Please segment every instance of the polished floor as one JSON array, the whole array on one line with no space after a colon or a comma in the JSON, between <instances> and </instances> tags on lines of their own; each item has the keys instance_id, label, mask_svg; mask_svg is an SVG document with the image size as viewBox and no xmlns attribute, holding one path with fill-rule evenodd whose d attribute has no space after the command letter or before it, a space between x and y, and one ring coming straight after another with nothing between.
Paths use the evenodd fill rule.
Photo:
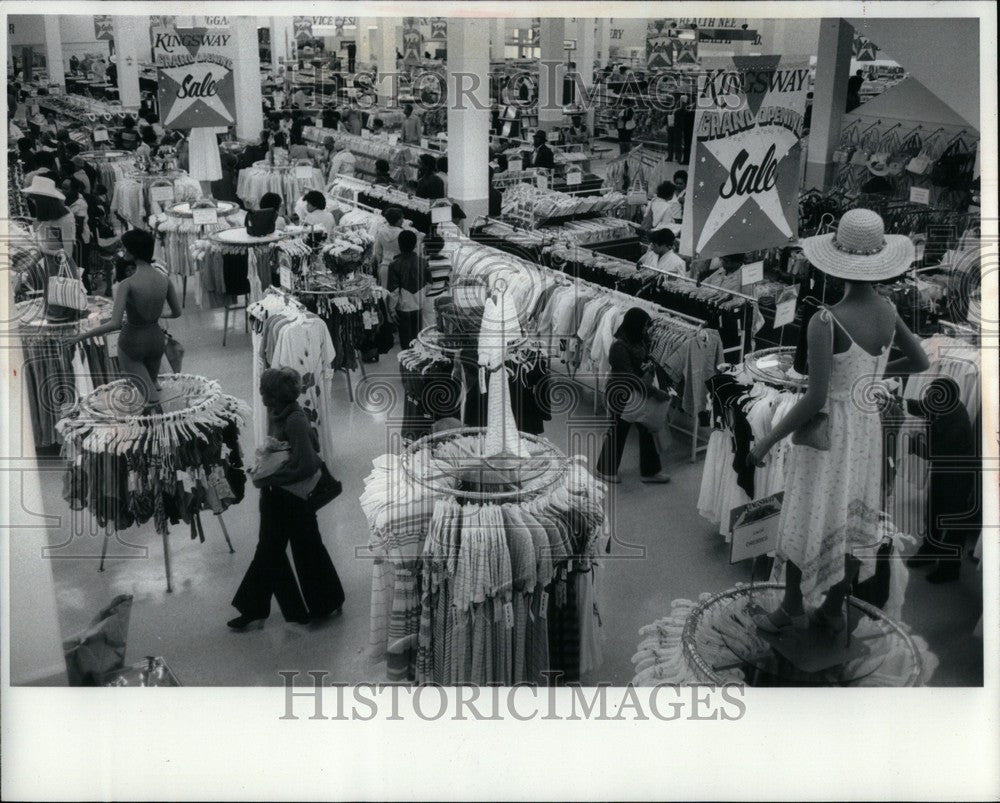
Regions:
<instances>
[{"instance_id":1,"label":"polished floor","mask_svg":"<svg viewBox=\"0 0 1000 803\"><path fill-rule=\"evenodd\" d=\"M285 625L276 609L261 631L231 633L224 623L235 614L229 603L254 550L258 523L256 491L251 487L244 502L223 514L236 551L230 555L217 520L205 516L206 543L191 540L186 527L175 528L168 536L175 589L166 594L162 542L150 525L116 535L104 573L97 572L101 535L86 532L86 522L68 515L57 463L47 463L40 477L46 514L59 516L65 526L49 535L60 628L65 637L81 630L100 608L121 592L135 596L127 647L130 662L148 655L163 656L184 685L278 685L281 670L326 670L332 682L380 681L385 669L367 658L371 565L357 553L367 540L367 525L357 500L373 458L385 451L386 435L400 406L377 416L350 402L344 375L339 374L333 384L332 403L339 447L331 468L344 485L344 494L320 513L320 527L348 594L343 615L319 626ZM689 441L678 436L671 457L672 483L659 487L639 483L636 436L629 441L611 511L616 541L612 554L606 557L599 605L605 639L604 664L584 680L624 683L632 677L631 657L639 640L637 629L670 611L671 600L725 589L747 579L745 568L728 564L728 549L713 527L694 510L703 464L689 462ZM934 685L980 685L983 679L981 640L972 635L982 607L981 573L974 565L966 563L959 583L935 587L913 574L903 620L927 640L940 661ZM222 313L198 310L190 301L184 316L171 329L186 348L184 371L217 379L227 393L250 399L251 358L248 335L231 328L227 347L222 346ZM546 435L564 450L602 433L601 413L595 416L591 397L584 393L570 420L560 414L547 426ZM398 385L395 355L390 353L367 373Z\"/></svg>"}]
</instances>

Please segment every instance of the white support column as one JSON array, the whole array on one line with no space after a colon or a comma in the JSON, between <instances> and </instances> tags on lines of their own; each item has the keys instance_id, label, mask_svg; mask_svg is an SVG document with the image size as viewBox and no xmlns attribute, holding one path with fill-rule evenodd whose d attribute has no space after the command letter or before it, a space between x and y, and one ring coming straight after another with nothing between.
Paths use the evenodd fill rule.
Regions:
<instances>
[{"instance_id":1,"label":"white support column","mask_svg":"<svg viewBox=\"0 0 1000 803\"><path fill-rule=\"evenodd\" d=\"M133 16L113 16L113 23L116 57L118 96L123 107L127 109L138 109L141 102L141 96L139 79L142 56L149 48L148 17Z\"/></svg>"},{"instance_id":2,"label":"white support column","mask_svg":"<svg viewBox=\"0 0 1000 803\"><path fill-rule=\"evenodd\" d=\"M612 20L609 18L597 18L596 45L600 67L604 67L609 63L609 59L611 24Z\"/></svg>"},{"instance_id":3,"label":"white support column","mask_svg":"<svg viewBox=\"0 0 1000 803\"><path fill-rule=\"evenodd\" d=\"M236 134L238 138L256 141L263 127L262 97L256 21L255 17L239 16L231 18L232 48L230 52L233 58L235 95L237 99Z\"/></svg>"},{"instance_id":4,"label":"white support column","mask_svg":"<svg viewBox=\"0 0 1000 803\"><path fill-rule=\"evenodd\" d=\"M396 76L396 39L397 19L383 17L378 19L377 50L374 55L378 70L377 95L380 103L394 103L398 92L398 80Z\"/></svg>"},{"instance_id":5,"label":"white support column","mask_svg":"<svg viewBox=\"0 0 1000 803\"><path fill-rule=\"evenodd\" d=\"M595 18L578 18L576 36L577 45L575 56L576 69L589 98L593 86L593 81L596 43ZM586 107L586 121L588 132L593 135L594 114L593 105L580 96L581 89L576 86L577 104Z\"/></svg>"},{"instance_id":6,"label":"white support column","mask_svg":"<svg viewBox=\"0 0 1000 803\"><path fill-rule=\"evenodd\" d=\"M496 18L492 20L490 35L490 58L492 62L503 61L505 57L506 25L506 20L503 18Z\"/></svg>"},{"instance_id":7,"label":"white support column","mask_svg":"<svg viewBox=\"0 0 1000 803\"><path fill-rule=\"evenodd\" d=\"M287 59L289 46L293 33L291 18L286 17L270 17L271 54L271 68L273 74L277 74L281 59Z\"/></svg>"},{"instance_id":8,"label":"white support column","mask_svg":"<svg viewBox=\"0 0 1000 803\"><path fill-rule=\"evenodd\" d=\"M56 84L65 90L65 69L63 58L59 15L43 15L48 84Z\"/></svg>"},{"instance_id":9,"label":"white support column","mask_svg":"<svg viewBox=\"0 0 1000 803\"><path fill-rule=\"evenodd\" d=\"M370 63L372 59L372 55L371 38L369 29L376 26L378 22L378 18L359 17L357 20L357 32L356 41L357 50L356 55L358 63Z\"/></svg>"},{"instance_id":10,"label":"white support column","mask_svg":"<svg viewBox=\"0 0 1000 803\"><path fill-rule=\"evenodd\" d=\"M450 197L461 205L470 223L476 216L488 214L489 205L489 178L488 174L491 103L489 87L490 22L486 19L448 18L447 49L448 188Z\"/></svg>"},{"instance_id":11,"label":"white support column","mask_svg":"<svg viewBox=\"0 0 1000 803\"><path fill-rule=\"evenodd\" d=\"M824 189L832 178L833 168L832 156L839 144L842 118L845 112L848 81L852 56L853 28L847 21L839 18L824 18L821 23L812 117L808 145L805 186Z\"/></svg>"},{"instance_id":12,"label":"white support column","mask_svg":"<svg viewBox=\"0 0 1000 803\"><path fill-rule=\"evenodd\" d=\"M566 20L562 18L542 18L540 23L539 98L538 102L539 128L549 130L564 122L563 103L563 83L566 72L566 54L564 47L566 38Z\"/></svg>"}]
</instances>

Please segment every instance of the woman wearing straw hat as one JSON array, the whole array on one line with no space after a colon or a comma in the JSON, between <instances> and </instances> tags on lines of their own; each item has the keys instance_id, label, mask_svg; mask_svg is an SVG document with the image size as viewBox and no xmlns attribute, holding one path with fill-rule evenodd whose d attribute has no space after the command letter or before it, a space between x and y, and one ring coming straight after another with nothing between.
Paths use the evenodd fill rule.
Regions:
<instances>
[{"instance_id":1,"label":"woman wearing straw hat","mask_svg":"<svg viewBox=\"0 0 1000 803\"><path fill-rule=\"evenodd\" d=\"M805 604L819 604L812 614L813 622L835 634L845 630L844 602L858 567L851 551L876 544L881 506L882 437L876 384L885 375L903 375L925 371L929 363L919 341L902 321L891 302L877 294L875 284L901 275L914 260L914 246L905 235L885 235L882 218L870 210L856 209L844 213L836 232L802 240L804 256L819 270L845 281L845 295L839 303L814 315L808 326L809 385L805 394L767 436L753 446L747 464L758 467L773 446L793 434L779 528L778 557L787 563L784 600L775 612L754 616L757 627L768 632L808 627ZM889 363L889 350L894 344L904 356Z\"/></svg>"},{"instance_id":2,"label":"woman wearing straw hat","mask_svg":"<svg viewBox=\"0 0 1000 803\"><path fill-rule=\"evenodd\" d=\"M76 243L77 225L75 216L66 204L66 197L57 187L53 179L40 174L32 176L31 184L21 191L26 195L32 219L35 243L44 258L35 267L41 272L28 278L25 283L33 289L41 291L44 295L48 289L48 277L58 275L60 268L59 253L64 252L72 259ZM49 304L46 315L52 321L66 320L77 317L75 311Z\"/></svg>"}]
</instances>

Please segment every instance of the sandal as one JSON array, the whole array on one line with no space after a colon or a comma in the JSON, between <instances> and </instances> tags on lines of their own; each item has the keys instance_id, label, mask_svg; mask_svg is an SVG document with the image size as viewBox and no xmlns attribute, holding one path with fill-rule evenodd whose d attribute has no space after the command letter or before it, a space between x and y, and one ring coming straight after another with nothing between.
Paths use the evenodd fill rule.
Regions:
<instances>
[{"instance_id":1,"label":"sandal","mask_svg":"<svg viewBox=\"0 0 1000 803\"><path fill-rule=\"evenodd\" d=\"M805 630L808 626L808 616L804 613L794 616L787 613L781 605L774 612L767 614L755 614L752 618L755 625L763 631L774 634L790 627L796 630Z\"/></svg>"}]
</instances>

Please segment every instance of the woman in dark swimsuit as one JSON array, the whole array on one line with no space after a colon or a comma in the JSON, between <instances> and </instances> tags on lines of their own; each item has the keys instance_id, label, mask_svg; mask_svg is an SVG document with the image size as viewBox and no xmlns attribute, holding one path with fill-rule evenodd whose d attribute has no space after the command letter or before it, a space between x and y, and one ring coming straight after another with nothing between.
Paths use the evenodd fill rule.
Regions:
<instances>
[{"instance_id":1,"label":"woman in dark swimsuit","mask_svg":"<svg viewBox=\"0 0 1000 803\"><path fill-rule=\"evenodd\" d=\"M118 357L122 374L132 380L144 395L146 406L151 407L159 403L157 379L165 345L164 335L159 323L160 318L180 318L181 308L176 290L164 269L152 263L155 238L146 231L134 229L122 234L121 241L126 250L126 257L134 263L135 269L130 276L118 284L115 291L113 312L109 321L72 339L69 344L120 330L118 345ZM163 312L164 303L170 306L169 315Z\"/></svg>"}]
</instances>

